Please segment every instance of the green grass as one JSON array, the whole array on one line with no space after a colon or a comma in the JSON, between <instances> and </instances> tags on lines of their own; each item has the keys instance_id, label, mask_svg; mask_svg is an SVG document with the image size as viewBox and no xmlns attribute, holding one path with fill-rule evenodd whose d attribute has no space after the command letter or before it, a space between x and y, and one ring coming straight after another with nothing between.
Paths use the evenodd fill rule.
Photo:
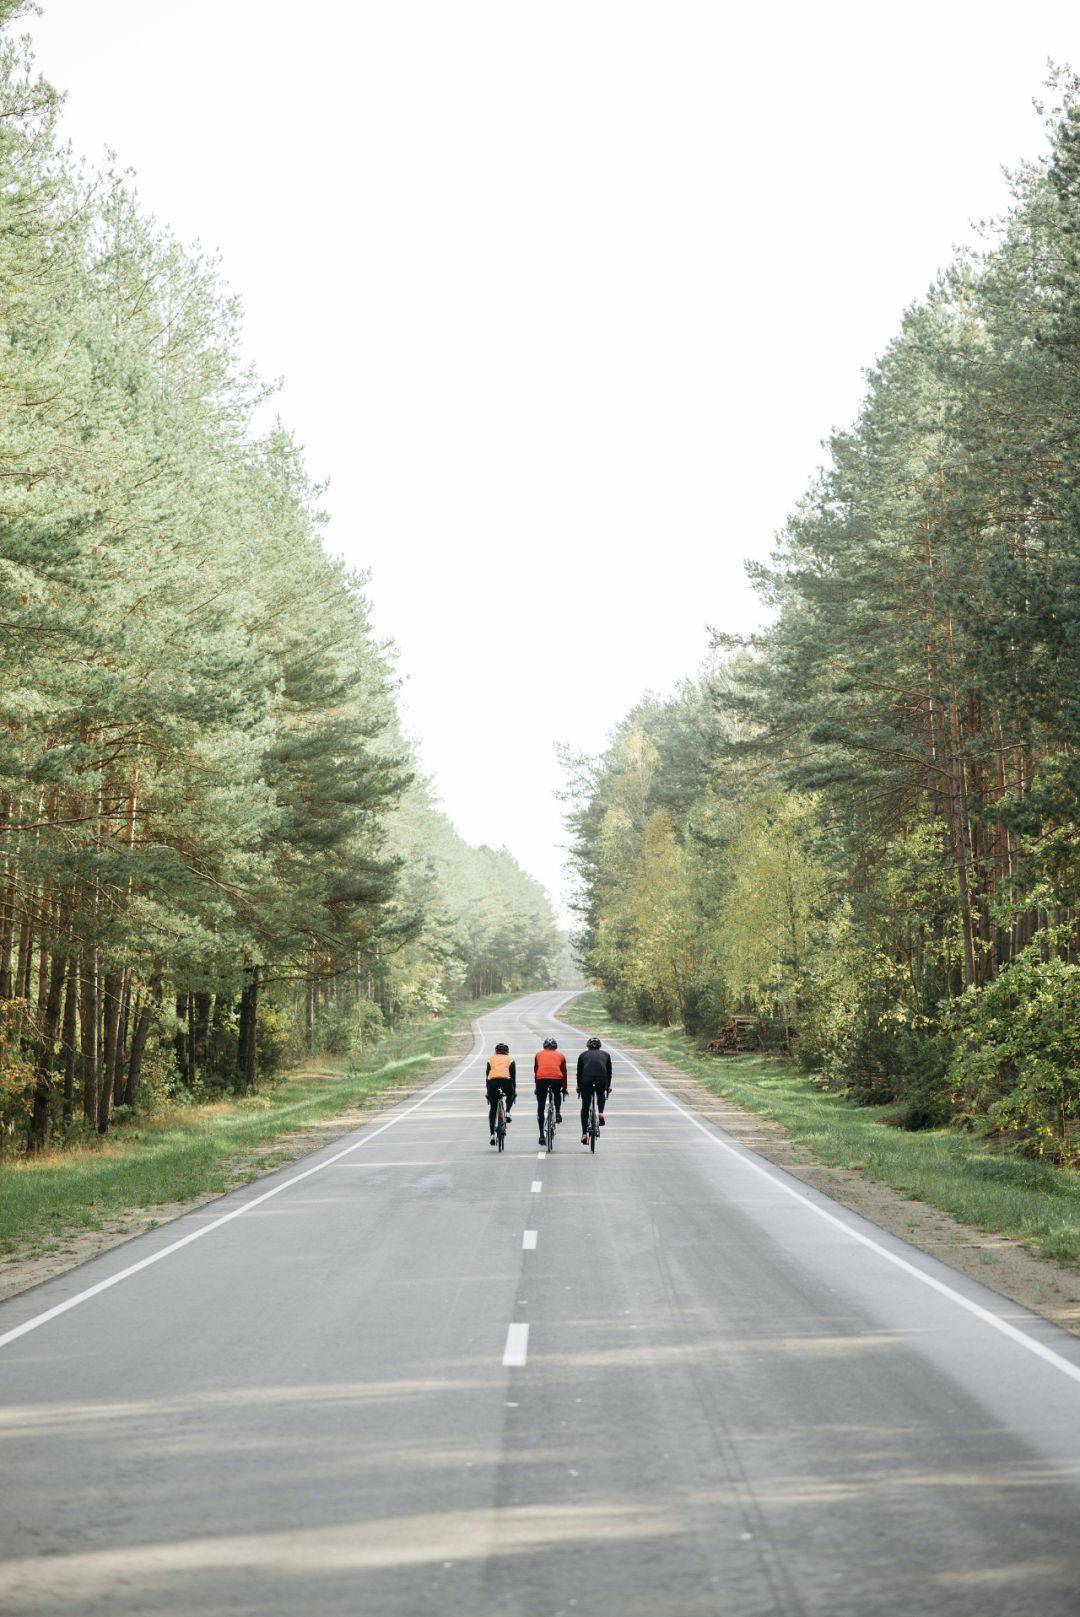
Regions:
<instances>
[{"instance_id":1,"label":"green grass","mask_svg":"<svg viewBox=\"0 0 1080 1617\"><path fill-rule=\"evenodd\" d=\"M502 1002L507 995L453 1007L445 1016L391 1032L374 1045L354 1069L314 1064L286 1075L253 1096L182 1109L115 1129L106 1140L49 1152L38 1159L0 1163L0 1255L28 1247L44 1251L49 1240L66 1231L98 1228L105 1221L144 1207L189 1200L271 1171L284 1154L268 1152L252 1164L250 1153L303 1126L334 1118L366 1097L419 1074L448 1049L455 1034L476 1014Z\"/></svg>"},{"instance_id":2,"label":"green grass","mask_svg":"<svg viewBox=\"0 0 1080 1617\"><path fill-rule=\"evenodd\" d=\"M567 1020L611 1035L614 1040L652 1052L704 1082L711 1090L785 1127L794 1139L827 1164L859 1171L979 1229L1016 1238L1040 1257L1080 1265L1080 1174L1017 1155L963 1132L946 1128L910 1133L889 1125L884 1118L895 1113L895 1106L867 1107L839 1094L822 1091L792 1063L759 1056L711 1057L682 1031L618 1022L608 1015L598 994L590 993L574 1001L562 1014Z\"/></svg>"}]
</instances>

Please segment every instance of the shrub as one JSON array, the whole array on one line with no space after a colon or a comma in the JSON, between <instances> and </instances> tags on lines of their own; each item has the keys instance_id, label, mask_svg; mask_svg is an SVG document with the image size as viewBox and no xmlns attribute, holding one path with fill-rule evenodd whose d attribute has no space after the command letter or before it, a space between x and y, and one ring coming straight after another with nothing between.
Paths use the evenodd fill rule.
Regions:
<instances>
[{"instance_id":1,"label":"shrub","mask_svg":"<svg viewBox=\"0 0 1080 1617\"><path fill-rule=\"evenodd\" d=\"M1031 945L980 990L970 989L947 1010L947 1020L956 1040L949 1071L960 1113L969 1120L985 1116L994 1127L1017 1134L1029 1152L1061 1164L1080 1162L1080 964L1058 958L1042 959L1038 944Z\"/></svg>"},{"instance_id":2,"label":"shrub","mask_svg":"<svg viewBox=\"0 0 1080 1617\"><path fill-rule=\"evenodd\" d=\"M352 1027L346 1052L353 1063L359 1063L370 1044L376 1042L385 1031L385 1022L380 1006L365 998L353 1005Z\"/></svg>"},{"instance_id":3,"label":"shrub","mask_svg":"<svg viewBox=\"0 0 1080 1617\"><path fill-rule=\"evenodd\" d=\"M7 1142L22 1138L29 1120L34 1081L33 1064L27 1052L25 1040L30 1028L32 1012L27 1002L20 1000L0 1001L0 1150Z\"/></svg>"},{"instance_id":4,"label":"shrub","mask_svg":"<svg viewBox=\"0 0 1080 1617\"><path fill-rule=\"evenodd\" d=\"M730 997L724 983L720 980L713 978L692 983L687 991L683 1013L683 1021L686 1031L694 1037L703 1040L714 1039L730 1013Z\"/></svg>"},{"instance_id":5,"label":"shrub","mask_svg":"<svg viewBox=\"0 0 1080 1617\"><path fill-rule=\"evenodd\" d=\"M894 1089L897 1097L903 1104L899 1119L902 1127L911 1130L941 1127L949 1121L953 1110L953 1099L949 1079L950 1043L939 1031L907 1029L896 1038L891 1057Z\"/></svg>"},{"instance_id":6,"label":"shrub","mask_svg":"<svg viewBox=\"0 0 1080 1617\"><path fill-rule=\"evenodd\" d=\"M260 1006L256 1030L256 1050L259 1075L269 1077L280 1071L288 1059L293 1042L291 1019L288 1012L279 1006L268 1002Z\"/></svg>"}]
</instances>

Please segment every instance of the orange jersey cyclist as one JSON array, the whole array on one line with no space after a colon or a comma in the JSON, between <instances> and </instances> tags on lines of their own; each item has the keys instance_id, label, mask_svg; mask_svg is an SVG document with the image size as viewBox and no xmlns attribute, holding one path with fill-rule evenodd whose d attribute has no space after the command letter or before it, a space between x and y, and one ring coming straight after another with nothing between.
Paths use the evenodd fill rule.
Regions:
<instances>
[{"instance_id":1,"label":"orange jersey cyclist","mask_svg":"<svg viewBox=\"0 0 1080 1617\"><path fill-rule=\"evenodd\" d=\"M508 1044L497 1043L494 1052L487 1062L485 1076L489 1115L490 1144L496 1145L495 1129L498 1101L500 1092L506 1096L506 1122L510 1122L510 1111L516 1097L516 1064L510 1057Z\"/></svg>"},{"instance_id":2,"label":"orange jersey cyclist","mask_svg":"<svg viewBox=\"0 0 1080 1617\"><path fill-rule=\"evenodd\" d=\"M567 1093L568 1081L565 1057L558 1049L557 1043L553 1038L544 1039L543 1048L534 1056L534 1076L540 1144L545 1144L544 1129L544 1116L548 1092L553 1093L557 1124L562 1122L561 1112L563 1096Z\"/></svg>"}]
</instances>

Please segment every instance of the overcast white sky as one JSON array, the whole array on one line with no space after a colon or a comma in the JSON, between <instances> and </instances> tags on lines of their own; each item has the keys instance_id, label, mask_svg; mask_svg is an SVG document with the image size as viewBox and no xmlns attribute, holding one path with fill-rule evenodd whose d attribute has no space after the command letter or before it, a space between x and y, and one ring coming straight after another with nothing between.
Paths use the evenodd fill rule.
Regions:
<instances>
[{"instance_id":1,"label":"overcast white sky","mask_svg":"<svg viewBox=\"0 0 1080 1617\"><path fill-rule=\"evenodd\" d=\"M643 688L666 688L700 661L707 622L738 631L756 619L742 561L761 554L821 458L820 439L855 412L865 368L975 218L1002 209L1002 166L1042 149L1032 103L1050 58L1080 62L1080 7L1072 0L909 0L729 5L719 0L208 0L49 0L33 28L43 69L67 93L66 132L84 154L111 147L138 172L143 200L183 238L216 247L247 311L247 346L264 374L286 378L280 407L318 477L330 477L331 546L371 572L377 628L398 643L407 719L452 816L469 839L506 845L558 895L562 886L554 743L594 750Z\"/></svg>"}]
</instances>

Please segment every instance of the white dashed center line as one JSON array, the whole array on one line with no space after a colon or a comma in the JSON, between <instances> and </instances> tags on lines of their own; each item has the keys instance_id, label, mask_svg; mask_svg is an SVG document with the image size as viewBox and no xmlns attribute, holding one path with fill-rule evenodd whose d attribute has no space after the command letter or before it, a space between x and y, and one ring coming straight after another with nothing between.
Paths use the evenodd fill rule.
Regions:
<instances>
[{"instance_id":1,"label":"white dashed center line","mask_svg":"<svg viewBox=\"0 0 1080 1617\"><path fill-rule=\"evenodd\" d=\"M523 1233L523 1250L535 1250L537 1246L537 1241L538 1231L526 1229Z\"/></svg>"},{"instance_id":2,"label":"white dashed center line","mask_svg":"<svg viewBox=\"0 0 1080 1617\"><path fill-rule=\"evenodd\" d=\"M502 1364L507 1367L522 1367L526 1365L529 1328L528 1323L512 1323L508 1327Z\"/></svg>"},{"instance_id":3,"label":"white dashed center line","mask_svg":"<svg viewBox=\"0 0 1080 1617\"><path fill-rule=\"evenodd\" d=\"M542 1180L533 1180L531 1188L533 1193L539 1193L542 1188Z\"/></svg>"}]
</instances>

